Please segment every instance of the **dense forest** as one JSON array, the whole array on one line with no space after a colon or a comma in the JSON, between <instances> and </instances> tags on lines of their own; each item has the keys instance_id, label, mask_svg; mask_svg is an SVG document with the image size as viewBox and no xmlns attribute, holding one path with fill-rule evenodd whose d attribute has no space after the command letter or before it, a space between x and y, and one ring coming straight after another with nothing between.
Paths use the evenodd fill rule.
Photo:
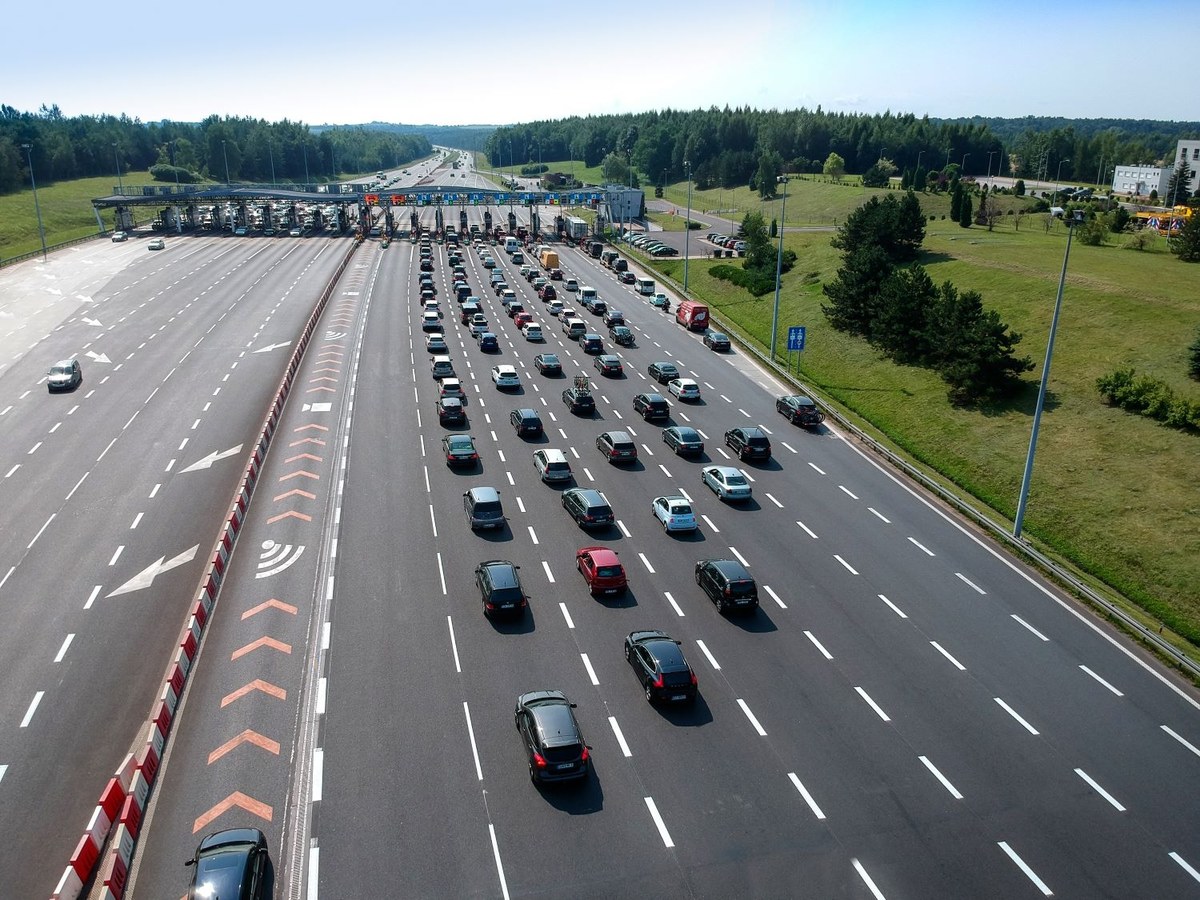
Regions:
<instances>
[{"instance_id":1,"label":"dense forest","mask_svg":"<svg viewBox=\"0 0 1200 900\"><path fill-rule=\"evenodd\" d=\"M897 170L938 169L955 163L966 176L1001 174L1033 179L1043 172L1054 178L1061 162L1061 178L1076 181L1107 181L1112 164L1171 160L1177 139L1200 135L1200 123L1141 122L1129 120L1003 119L938 120L907 114L849 114L803 109L785 111L729 108L686 111L668 109L634 114L576 117L497 128L484 147L492 161L513 155L518 163L576 158L592 166L603 163L612 180L626 181L631 167L653 185L685 179L685 159L699 187L752 185L759 171L819 173L831 152L842 158L848 173L864 173L882 159L889 160Z\"/></svg>"},{"instance_id":2,"label":"dense forest","mask_svg":"<svg viewBox=\"0 0 1200 900\"><path fill-rule=\"evenodd\" d=\"M162 180L188 182L206 179L264 183L326 181L341 173L359 173L400 166L431 153L431 142L421 133L397 133L364 129L326 127L318 133L303 123L212 116L197 124L167 122L144 123L124 116L64 116L57 107L44 107L36 113L22 113L4 104L0 109L0 193L10 193L29 186L29 155L39 184L84 177L123 174L151 170Z\"/></svg>"}]
</instances>

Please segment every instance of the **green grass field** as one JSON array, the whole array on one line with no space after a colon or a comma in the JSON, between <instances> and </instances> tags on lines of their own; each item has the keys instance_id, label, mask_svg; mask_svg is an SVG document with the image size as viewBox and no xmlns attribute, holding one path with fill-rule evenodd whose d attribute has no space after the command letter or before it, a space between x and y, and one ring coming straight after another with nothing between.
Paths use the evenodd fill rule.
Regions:
<instances>
[{"instance_id":1,"label":"green grass field","mask_svg":"<svg viewBox=\"0 0 1200 900\"><path fill-rule=\"evenodd\" d=\"M1200 642L1200 498L1195 475L1200 439L1103 405L1093 385L1100 374L1126 364L1166 380L1178 393L1200 399L1200 387L1186 377L1184 356L1200 322L1199 269L1179 262L1160 243L1152 253L1120 249L1119 242L1099 248L1073 244L1024 533L1122 594L1195 644ZM1023 396L1008 407L984 412L958 409L947 403L945 385L931 371L894 365L863 342L830 329L821 310L821 284L835 276L839 260L825 233L786 233L784 243L798 254L797 266L783 279L779 332L794 323L808 326L808 347L801 362L801 378L876 428L902 450L945 476L1010 520L1014 516L1066 236L1060 223L1046 231L1043 216L1027 216L1017 231L1009 218L991 232L979 226L966 229L942 220L928 223L924 262L935 282L951 280L961 289L976 289L1024 339L1018 349L1037 363ZM758 298L706 274L715 261L691 259L689 275L691 294L707 300L741 332L765 348L769 338L773 296ZM801 209L829 204L829 193L846 190L818 184L812 201L793 180ZM681 282L682 261L652 261L651 266Z\"/></svg>"}]
</instances>

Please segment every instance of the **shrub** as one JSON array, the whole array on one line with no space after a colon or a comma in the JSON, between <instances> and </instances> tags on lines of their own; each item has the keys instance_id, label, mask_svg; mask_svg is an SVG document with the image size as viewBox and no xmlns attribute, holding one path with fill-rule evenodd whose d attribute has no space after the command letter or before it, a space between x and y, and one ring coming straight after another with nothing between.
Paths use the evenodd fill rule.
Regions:
<instances>
[{"instance_id":1,"label":"shrub","mask_svg":"<svg viewBox=\"0 0 1200 900\"><path fill-rule=\"evenodd\" d=\"M730 282L745 289L755 297L763 296L774 291L775 281L773 272L769 275L759 270L749 270L730 265L718 265L709 270L711 275Z\"/></svg>"},{"instance_id":2,"label":"shrub","mask_svg":"<svg viewBox=\"0 0 1200 900\"><path fill-rule=\"evenodd\" d=\"M1176 396L1171 387L1161 380L1145 375L1137 376L1133 368L1118 369L1097 379L1097 388L1106 402L1129 412L1140 414L1174 428L1200 433L1200 403Z\"/></svg>"}]
</instances>

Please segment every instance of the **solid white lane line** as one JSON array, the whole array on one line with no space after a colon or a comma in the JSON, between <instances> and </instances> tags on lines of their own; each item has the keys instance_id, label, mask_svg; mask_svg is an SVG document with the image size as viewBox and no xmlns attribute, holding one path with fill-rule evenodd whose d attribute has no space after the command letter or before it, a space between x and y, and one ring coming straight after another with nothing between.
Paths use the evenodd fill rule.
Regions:
<instances>
[{"instance_id":1,"label":"solid white lane line","mask_svg":"<svg viewBox=\"0 0 1200 900\"><path fill-rule=\"evenodd\" d=\"M851 491L844 485L839 485L840 489L854 500L859 500L860 498Z\"/></svg>"},{"instance_id":2,"label":"solid white lane line","mask_svg":"<svg viewBox=\"0 0 1200 900\"><path fill-rule=\"evenodd\" d=\"M872 507L868 507L869 511L885 523L887 524L891 524L889 519L888 519Z\"/></svg>"},{"instance_id":3,"label":"solid white lane line","mask_svg":"<svg viewBox=\"0 0 1200 900\"><path fill-rule=\"evenodd\" d=\"M59 650L54 659L54 662L57 663L62 661L75 635L74 633L69 633L64 640Z\"/></svg>"},{"instance_id":4,"label":"solid white lane line","mask_svg":"<svg viewBox=\"0 0 1200 900\"><path fill-rule=\"evenodd\" d=\"M701 514L701 517L711 530L715 533L720 533L720 530L706 514Z\"/></svg>"},{"instance_id":5,"label":"solid white lane line","mask_svg":"<svg viewBox=\"0 0 1200 900\"><path fill-rule=\"evenodd\" d=\"M630 749L615 717L609 716L608 720L624 756L627 758L633 756Z\"/></svg>"},{"instance_id":6,"label":"solid white lane line","mask_svg":"<svg viewBox=\"0 0 1200 900\"><path fill-rule=\"evenodd\" d=\"M1123 697L1124 695L1120 690L1085 665L1081 665L1078 667L1118 697Z\"/></svg>"},{"instance_id":7,"label":"solid white lane line","mask_svg":"<svg viewBox=\"0 0 1200 900\"><path fill-rule=\"evenodd\" d=\"M957 577L981 595L986 595L987 592L975 584L963 574L956 572L956 577Z\"/></svg>"},{"instance_id":8,"label":"solid white lane line","mask_svg":"<svg viewBox=\"0 0 1200 900\"><path fill-rule=\"evenodd\" d=\"M545 573L549 583L555 583L555 579L549 566L548 561L544 560L543 559L542 563Z\"/></svg>"},{"instance_id":9,"label":"solid white lane line","mask_svg":"<svg viewBox=\"0 0 1200 900\"><path fill-rule=\"evenodd\" d=\"M824 820L826 816L817 804L808 790L802 783L794 772L789 772L788 777L801 795L817 819Z\"/></svg>"},{"instance_id":10,"label":"solid white lane line","mask_svg":"<svg viewBox=\"0 0 1200 900\"><path fill-rule=\"evenodd\" d=\"M964 797L954 786L937 768L926 756L919 756L919 759L930 772L947 790L955 799L960 800Z\"/></svg>"},{"instance_id":11,"label":"solid white lane line","mask_svg":"<svg viewBox=\"0 0 1200 900\"><path fill-rule=\"evenodd\" d=\"M864 883L870 891L875 900L887 900L878 888L857 858L852 858L851 862L854 868Z\"/></svg>"},{"instance_id":12,"label":"solid white lane line","mask_svg":"<svg viewBox=\"0 0 1200 900\"><path fill-rule=\"evenodd\" d=\"M778 605L782 609L787 609L786 604L770 586L764 584L763 587L768 594Z\"/></svg>"},{"instance_id":13,"label":"solid white lane line","mask_svg":"<svg viewBox=\"0 0 1200 900\"><path fill-rule=\"evenodd\" d=\"M833 659L833 654L826 650L824 645L817 639L817 636L810 631L806 631L803 635L811 641L812 641L812 645L820 651L821 655L827 659Z\"/></svg>"},{"instance_id":14,"label":"solid white lane line","mask_svg":"<svg viewBox=\"0 0 1200 900\"><path fill-rule=\"evenodd\" d=\"M325 714L327 706L327 677L321 677L318 682L317 697L315 705L315 713L319 716Z\"/></svg>"},{"instance_id":15,"label":"solid white lane line","mask_svg":"<svg viewBox=\"0 0 1200 900\"><path fill-rule=\"evenodd\" d=\"M1021 870L1041 892L1045 897L1054 896L1052 891L1006 842L1002 841L997 844L1004 852Z\"/></svg>"},{"instance_id":16,"label":"solid white lane line","mask_svg":"<svg viewBox=\"0 0 1200 900\"><path fill-rule=\"evenodd\" d=\"M581 653L581 658L593 686L598 686L599 682L593 667L587 654L585 653Z\"/></svg>"},{"instance_id":17,"label":"solid white lane line","mask_svg":"<svg viewBox=\"0 0 1200 900\"><path fill-rule=\"evenodd\" d=\"M965 667L952 655L946 650L936 641L930 641L931 645L949 661L953 665L960 671L965 671Z\"/></svg>"},{"instance_id":18,"label":"solid white lane line","mask_svg":"<svg viewBox=\"0 0 1200 900\"><path fill-rule=\"evenodd\" d=\"M764 495L779 508L783 508L783 504L778 500L774 496L768 492Z\"/></svg>"},{"instance_id":19,"label":"solid white lane line","mask_svg":"<svg viewBox=\"0 0 1200 900\"><path fill-rule=\"evenodd\" d=\"M702 640L697 639L697 644L712 666L715 670L719 671L721 667Z\"/></svg>"},{"instance_id":20,"label":"solid white lane line","mask_svg":"<svg viewBox=\"0 0 1200 900\"><path fill-rule=\"evenodd\" d=\"M876 595L895 612L900 618L907 618L907 615L883 594Z\"/></svg>"},{"instance_id":21,"label":"solid white lane line","mask_svg":"<svg viewBox=\"0 0 1200 900\"><path fill-rule=\"evenodd\" d=\"M1011 614L1011 618L1012 618L1044 642L1048 642L1050 639L1043 634L1016 614Z\"/></svg>"},{"instance_id":22,"label":"solid white lane line","mask_svg":"<svg viewBox=\"0 0 1200 900\"><path fill-rule=\"evenodd\" d=\"M737 697L736 701L758 734L763 737L767 736L767 732L763 728L748 706L743 699Z\"/></svg>"},{"instance_id":23,"label":"solid white lane line","mask_svg":"<svg viewBox=\"0 0 1200 900\"><path fill-rule=\"evenodd\" d=\"M643 552L638 552L638 556L650 574L655 574L655 570Z\"/></svg>"},{"instance_id":24,"label":"solid white lane line","mask_svg":"<svg viewBox=\"0 0 1200 900\"><path fill-rule=\"evenodd\" d=\"M908 541L921 550L929 556L933 558L936 554L914 538L915 537L908 536Z\"/></svg>"},{"instance_id":25,"label":"solid white lane line","mask_svg":"<svg viewBox=\"0 0 1200 900\"><path fill-rule=\"evenodd\" d=\"M1075 773L1098 793L1118 811L1123 813L1127 809L1119 802L1084 771L1080 768L1074 768Z\"/></svg>"},{"instance_id":26,"label":"solid white lane line","mask_svg":"<svg viewBox=\"0 0 1200 900\"><path fill-rule=\"evenodd\" d=\"M448 592L445 578L444 569L441 553L438 550L437 555L438 570L444 597Z\"/></svg>"},{"instance_id":27,"label":"solid white lane line","mask_svg":"<svg viewBox=\"0 0 1200 900\"><path fill-rule=\"evenodd\" d=\"M318 747L313 749L312 754L312 767L310 789L310 801L317 802L321 801L323 792L323 748Z\"/></svg>"},{"instance_id":28,"label":"solid white lane line","mask_svg":"<svg viewBox=\"0 0 1200 900\"><path fill-rule=\"evenodd\" d=\"M503 900L510 900L510 897L506 882L496 836L494 824L489 823L488 827L493 850L494 859L502 892L502 896Z\"/></svg>"},{"instance_id":29,"label":"solid white lane line","mask_svg":"<svg viewBox=\"0 0 1200 900\"><path fill-rule=\"evenodd\" d=\"M473 728L468 702L464 701L463 706L466 723L477 775L479 781L483 780L482 770Z\"/></svg>"},{"instance_id":30,"label":"solid white lane line","mask_svg":"<svg viewBox=\"0 0 1200 900\"><path fill-rule=\"evenodd\" d=\"M858 696L862 697L867 703L883 721L888 722L892 721L884 711L880 708L878 703L871 699L871 695L858 686L853 689L858 692Z\"/></svg>"},{"instance_id":31,"label":"solid white lane line","mask_svg":"<svg viewBox=\"0 0 1200 900\"><path fill-rule=\"evenodd\" d=\"M1188 863L1176 852L1172 851L1168 855L1194 879L1200 883L1200 872ZM3 770L5 767L0 766L0 778L3 778Z\"/></svg>"},{"instance_id":32,"label":"solid white lane line","mask_svg":"<svg viewBox=\"0 0 1200 900\"><path fill-rule=\"evenodd\" d=\"M666 827L664 822L659 813L652 797L647 796L644 799L653 820L666 847L671 849L675 846Z\"/></svg>"},{"instance_id":33,"label":"solid white lane line","mask_svg":"<svg viewBox=\"0 0 1200 900\"><path fill-rule=\"evenodd\" d=\"M451 615L447 615L447 620L452 650L456 671L456 673L461 673L461 667L454 628Z\"/></svg>"},{"instance_id":34,"label":"solid white lane line","mask_svg":"<svg viewBox=\"0 0 1200 900\"><path fill-rule=\"evenodd\" d=\"M664 596L680 618L685 616L685 615L682 609L678 605L672 596L670 592L664 592Z\"/></svg>"},{"instance_id":35,"label":"solid white lane line","mask_svg":"<svg viewBox=\"0 0 1200 900\"><path fill-rule=\"evenodd\" d=\"M567 625L568 629L573 629L576 627L565 603L560 601L559 605Z\"/></svg>"},{"instance_id":36,"label":"solid white lane line","mask_svg":"<svg viewBox=\"0 0 1200 900\"><path fill-rule=\"evenodd\" d=\"M821 475L826 475L827 473L814 463L810 462L807 464Z\"/></svg>"},{"instance_id":37,"label":"solid white lane line","mask_svg":"<svg viewBox=\"0 0 1200 900\"><path fill-rule=\"evenodd\" d=\"M797 520L796 524L800 527L813 539L818 539L818 536L807 526L801 521Z\"/></svg>"},{"instance_id":38,"label":"solid white lane line","mask_svg":"<svg viewBox=\"0 0 1200 900\"><path fill-rule=\"evenodd\" d=\"M1036 736L1040 734L1033 726L1012 709L1003 699L997 697L993 699L1032 735Z\"/></svg>"},{"instance_id":39,"label":"solid white lane line","mask_svg":"<svg viewBox=\"0 0 1200 900\"><path fill-rule=\"evenodd\" d=\"M30 723L40 702L44 695L45 691L37 691L20 724L19 728L26 728Z\"/></svg>"},{"instance_id":40,"label":"solid white lane line","mask_svg":"<svg viewBox=\"0 0 1200 900\"><path fill-rule=\"evenodd\" d=\"M840 563L853 575L858 575L859 573L847 562L839 555L835 553L835 559Z\"/></svg>"}]
</instances>

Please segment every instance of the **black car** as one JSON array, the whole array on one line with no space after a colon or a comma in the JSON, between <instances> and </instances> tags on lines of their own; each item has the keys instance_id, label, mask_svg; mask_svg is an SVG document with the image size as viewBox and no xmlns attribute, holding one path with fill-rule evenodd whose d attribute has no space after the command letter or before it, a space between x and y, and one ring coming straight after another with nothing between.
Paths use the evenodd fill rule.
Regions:
<instances>
[{"instance_id":1,"label":"black car","mask_svg":"<svg viewBox=\"0 0 1200 900\"><path fill-rule=\"evenodd\" d=\"M777 411L794 424L806 427L815 427L824 421L824 414L812 399L803 395L792 395L777 398L775 405Z\"/></svg>"},{"instance_id":2,"label":"black car","mask_svg":"<svg viewBox=\"0 0 1200 900\"><path fill-rule=\"evenodd\" d=\"M736 428L726 431L724 436L725 444L742 460L752 459L767 460L771 458L771 447L769 438L761 428L754 426Z\"/></svg>"},{"instance_id":3,"label":"black car","mask_svg":"<svg viewBox=\"0 0 1200 900\"><path fill-rule=\"evenodd\" d=\"M633 399L633 409L647 421L660 420L668 418L670 414L670 408L668 402L660 393L638 393Z\"/></svg>"},{"instance_id":4,"label":"black car","mask_svg":"<svg viewBox=\"0 0 1200 900\"><path fill-rule=\"evenodd\" d=\"M562 493L560 502L580 527L607 527L612 525L615 520L611 506L598 490L587 488L571 488Z\"/></svg>"},{"instance_id":5,"label":"black car","mask_svg":"<svg viewBox=\"0 0 1200 900\"><path fill-rule=\"evenodd\" d=\"M662 430L662 439L677 455L694 454L703 454L704 447L703 440L696 429L685 426L670 426Z\"/></svg>"},{"instance_id":6,"label":"black car","mask_svg":"<svg viewBox=\"0 0 1200 900\"><path fill-rule=\"evenodd\" d=\"M603 375L616 377L623 375L623 368L621 360L618 356L610 354L602 354L594 358L594 367Z\"/></svg>"},{"instance_id":7,"label":"black car","mask_svg":"<svg viewBox=\"0 0 1200 900\"><path fill-rule=\"evenodd\" d=\"M519 616L524 614L528 604L528 599L524 593L517 574L518 567L510 561L497 559L481 562L475 569L476 582L480 592L485 617L491 617L497 614Z\"/></svg>"},{"instance_id":8,"label":"black car","mask_svg":"<svg viewBox=\"0 0 1200 900\"><path fill-rule=\"evenodd\" d=\"M461 399L454 397L443 397L436 401L437 410L439 423L445 425L462 423L466 420L465 410Z\"/></svg>"},{"instance_id":9,"label":"black car","mask_svg":"<svg viewBox=\"0 0 1200 900\"><path fill-rule=\"evenodd\" d=\"M608 431L600 434L596 439L597 448L611 463L637 461L637 448L631 435L624 431Z\"/></svg>"},{"instance_id":10,"label":"black car","mask_svg":"<svg viewBox=\"0 0 1200 900\"><path fill-rule=\"evenodd\" d=\"M678 369L673 363L661 361L652 363L648 367L648 374L660 384L665 384L677 378L681 377Z\"/></svg>"},{"instance_id":11,"label":"black car","mask_svg":"<svg viewBox=\"0 0 1200 900\"><path fill-rule=\"evenodd\" d=\"M562 375L562 370L561 363L556 354L550 353L541 353L536 355L533 360L534 365L543 375Z\"/></svg>"},{"instance_id":12,"label":"black car","mask_svg":"<svg viewBox=\"0 0 1200 900\"><path fill-rule=\"evenodd\" d=\"M531 408L520 408L512 411L510 415L510 421L517 435L523 437L534 437L541 436L544 431L543 424L537 412Z\"/></svg>"},{"instance_id":13,"label":"black car","mask_svg":"<svg viewBox=\"0 0 1200 900\"><path fill-rule=\"evenodd\" d=\"M625 324L623 313L619 310L611 309L604 314L603 323L610 328L614 326Z\"/></svg>"},{"instance_id":14,"label":"black car","mask_svg":"<svg viewBox=\"0 0 1200 900\"><path fill-rule=\"evenodd\" d=\"M468 434L449 434L442 438L442 446L447 465L451 466L462 465L473 466L480 460L472 437Z\"/></svg>"},{"instance_id":15,"label":"black car","mask_svg":"<svg viewBox=\"0 0 1200 900\"><path fill-rule=\"evenodd\" d=\"M673 640L664 632L657 630L631 632L625 639L625 656L642 686L648 702L672 702L693 703L697 695L698 682L696 676L684 656L678 641Z\"/></svg>"},{"instance_id":16,"label":"black car","mask_svg":"<svg viewBox=\"0 0 1200 900\"><path fill-rule=\"evenodd\" d=\"M695 578L697 583L708 596L722 615L733 609L753 612L759 604L756 582L741 563L732 559L702 559L695 563Z\"/></svg>"},{"instance_id":17,"label":"black car","mask_svg":"<svg viewBox=\"0 0 1200 900\"><path fill-rule=\"evenodd\" d=\"M481 332L478 336L478 345L480 350L486 352L499 352L499 348L497 336L493 333L489 332Z\"/></svg>"},{"instance_id":18,"label":"black car","mask_svg":"<svg viewBox=\"0 0 1200 900\"><path fill-rule=\"evenodd\" d=\"M201 841L193 857L184 864L194 868L186 900L206 900L218 897L230 900L262 900L266 895L266 881L269 858L266 837L258 828L236 828L210 834Z\"/></svg>"},{"instance_id":19,"label":"black car","mask_svg":"<svg viewBox=\"0 0 1200 900\"><path fill-rule=\"evenodd\" d=\"M546 690L524 693L517 698L514 714L515 725L526 748L530 779L534 784L587 778L590 768L590 751L573 712L574 706L561 691Z\"/></svg>"},{"instance_id":20,"label":"black car","mask_svg":"<svg viewBox=\"0 0 1200 900\"><path fill-rule=\"evenodd\" d=\"M719 352L725 352L730 350L731 344L729 337L723 333L709 330L704 334L703 341L704 345L714 351Z\"/></svg>"},{"instance_id":21,"label":"black car","mask_svg":"<svg viewBox=\"0 0 1200 900\"><path fill-rule=\"evenodd\" d=\"M631 329L623 325L611 326L609 332L611 338L613 342L621 346L632 346L635 340L635 336Z\"/></svg>"},{"instance_id":22,"label":"black car","mask_svg":"<svg viewBox=\"0 0 1200 900\"><path fill-rule=\"evenodd\" d=\"M572 387L564 390L561 395L563 401L569 408L572 413L579 414L593 415L596 409L594 399L589 392L579 388Z\"/></svg>"},{"instance_id":23,"label":"black car","mask_svg":"<svg viewBox=\"0 0 1200 900\"><path fill-rule=\"evenodd\" d=\"M591 354L598 354L603 352L603 347L602 338L599 334L593 333L585 333L579 340L580 345L584 353Z\"/></svg>"},{"instance_id":24,"label":"black car","mask_svg":"<svg viewBox=\"0 0 1200 900\"><path fill-rule=\"evenodd\" d=\"M607 304L603 300L596 299L590 303L590 304L587 308L594 314L603 316L608 310Z\"/></svg>"}]
</instances>

